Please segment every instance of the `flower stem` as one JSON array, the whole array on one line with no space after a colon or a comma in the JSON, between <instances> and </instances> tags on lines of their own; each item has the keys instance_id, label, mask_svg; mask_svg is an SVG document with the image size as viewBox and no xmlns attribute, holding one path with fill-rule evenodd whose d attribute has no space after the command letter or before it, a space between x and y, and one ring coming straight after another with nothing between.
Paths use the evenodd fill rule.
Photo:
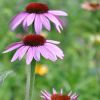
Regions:
<instances>
[{"instance_id":1,"label":"flower stem","mask_svg":"<svg viewBox=\"0 0 100 100\"><path fill-rule=\"evenodd\" d=\"M28 65L26 69L27 75L26 87L26 91L25 100L32 100L34 88L35 76L35 71L36 61L32 61L31 65L29 67Z\"/></svg>"},{"instance_id":2,"label":"flower stem","mask_svg":"<svg viewBox=\"0 0 100 100\"><path fill-rule=\"evenodd\" d=\"M95 60L96 66L97 78L98 84L100 84L100 54L99 50L100 50L99 48L96 48Z\"/></svg>"}]
</instances>

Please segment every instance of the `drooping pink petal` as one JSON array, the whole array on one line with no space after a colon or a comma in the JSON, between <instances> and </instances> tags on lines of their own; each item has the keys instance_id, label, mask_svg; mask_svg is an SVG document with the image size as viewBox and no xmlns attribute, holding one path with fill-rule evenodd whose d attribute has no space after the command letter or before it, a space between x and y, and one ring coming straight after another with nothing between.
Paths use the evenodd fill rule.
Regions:
<instances>
[{"instance_id":1,"label":"drooping pink petal","mask_svg":"<svg viewBox=\"0 0 100 100\"><path fill-rule=\"evenodd\" d=\"M23 27L25 31L28 31L27 19L25 18L23 22Z\"/></svg>"},{"instance_id":2,"label":"drooping pink petal","mask_svg":"<svg viewBox=\"0 0 100 100\"><path fill-rule=\"evenodd\" d=\"M77 94L75 93L71 95L71 99L74 100L78 99L77 98Z\"/></svg>"},{"instance_id":3,"label":"drooping pink petal","mask_svg":"<svg viewBox=\"0 0 100 100\"><path fill-rule=\"evenodd\" d=\"M64 55L61 49L56 46L56 45L48 43L46 43L45 46L46 46L50 49L49 50L55 53L55 55L61 59L63 59Z\"/></svg>"},{"instance_id":4,"label":"drooping pink petal","mask_svg":"<svg viewBox=\"0 0 100 100\"><path fill-rule=\"evenodd\" d=\"M35 18L35 14L31 13L33 14L29 14L26 19L27 19L27 25L30 26L33 22Z\"/></svg>"},{"instance_id":5,"label":"drooping pink petal","mask_svg":"<svg viewBox=\"0 0 100 100\"><path fill-rule=\"evenodd\" d=\"M57 44L61 44L60 43L59 41L50 40L46 40L47 43Z\"/></svg>"},{"instance_id":6,"label":"drooping pink petal","mask_svg":"<svg viewBox=\"0 0 100 100\"><path fill-rule=\"evenodd\" d=\"M21 48L20 46L19 58L19 60L21 60L29 48L29 46L22 46Z\"/></svg>"},{"instance_id":7,"label":"drooping pink petal","mask_svg":"<svg viewBox=\"0 0 100 100\"><path fill-rule=\"evenodd\" d=\"M61 25L60 27L63 31L63 27L61 26L65 26L65 22L62 20L57 16L55 16L59 21Z\"/></svg>"},{"instance_id":8,"label":"drooping pink petal","mask_svg":"<svg viewBox=\"0 0 100 100\"><path fill-rule=\"evenodd\" d=\"M22 44L18 43L20 44L14 44L16 45L13 44L12 46L8 47L9 48L2 53L6 53L14 50L22 46L24 44L20 43Z\"/></svg>"},{"instance_id":9,"label":"drooping pink petal","mask_svg":"<svg viewBox=\"0 0 100 100\"><path fill-rule=\"evenodd\" d=\"M61 96L63 93L63 89L61 89L60 92Z\"/></svg>"},{"instance_id":10,"label":"drooping pink petal","mask_svg":"<svg viewBox=\"0 0 100 100\"><path fill-rule=\"evenodd\" d=\"M41 91L41 93L42 95L40 96L46 100L50 100L51 99L51 95L45 91Z\"/></svg>"},{"instance_id":11,"label":"drooping pink petal","mask_svg":"<svg viewBox=\"0 0 100 100\"><path fill-rule=\"evenodd\" d=\"M55 25L56 28L59 33L61 33L61 29L60 31L61 28L63 31L63 26L64 24L62 20L57 16L55 16L58 20L60 23L60 25Z\"/></svg>"},{"instance_id":12,"label":"drooping pink petal","mask_svg":"<svg viewBox=\"0 0 100 100\"><path fill-rule=\"evenodd\" d=\"M26 12L22 12L20 13L12 19L10 23L10 27L12 31L16 29L18 26L19 25L21 24L24 19L28 14Z\"/></svg>"},{"instance_id":13,"label":"drooping pink petal","mask_svg":"<svg viewBox=\"0 0 100 100\"><path fill-rule=\"evenodd\" d=\"M26 59L26 63L29 64L30 64L33 58L34 54L33 48L31 47L30 47L27 52Z\"/></svg>"},{"instance_id":14,"label":"drooping pink petal","mask_svg":"<svg viewBox=\"0 0 100 100\"><path fill-rule=\"evenodd\" d=\"M53 59L54 57L57 61L56 53L55 52L57 51L55 51L51 48L49 46L45 45L45 48L54 56Z\"/></svg>"},{"instance_id":15,"label":"drooping pink petal","mask_svg":"<svg viewBox=\"0 0 100 100\"><path fill-rule=\"evenodd\" d=\"M53 87L53 94L57 94L57 92Z\"/></svg>"},{"instance_id":16,"label":"drooping pink petal","mask_svg":"<svg viewBox=\"0 0 100 100\"><path fill-rule=\"evenodd\" d=\"M40 14L40 16L42 23L47 30L50 31L51 28L49 20L42 14L41 16Z\"/></svg>"},{"instance_id":17,"label":"drooping pink petal","mask_svg":"<svg viewBox=\"0 0 100 100\"><path fill-rule=\"evenodd\" d=\"M14 62L20 55L19 54L21 50L20 47L15 53L12 58L11 61L12 62Z\"/></svg>"},{"instance_id":18,"label":"drooping pink petal","mask_svg":"<svg viewBox=\"0 0 100 100\"><path fill-rule=\"evenodd\" d=\"M47 13L45 14L44 15L56 25L60 26L60 22L59 21L54 15Z\"/></svg>"},{"instance_id":19,"label":"drooping pink petal","mask_svg":"<svg viewBox=\"0 0 100 100\"><path fill-rule=\"evenodd\" d=\"M40 53L38 49L38 47L33 47L34 55L34 59L37 61L41 60L40 59Z\"/></svg>"},{"instance_id":20,"label":"drooping pink petal","mask_svg":"<svg viewBox=\"0 0 100 100\"><path fill-rule=\"evenodd\" d=\"M48 59L52 61L56 61L57 59L56 54L55 56L54 52L51 51L47 46L43 46L46 50L46 51L48 54Z\"/></svg>"},{"instance_id":21,"label":"drooping pink petal","mask_svg":"<svg viewBox=\"0 0 100 100\"><path fill-rule=\"evenodd\" d=\"M48 91L44 90L45 91L40 91L43 93L50 97L51 97L51 95Z\"/></svg>"},{"instance_id":22,"label":"drooping pink petal","mask_svg":"<svg viewBox=\"0 0 100 100\"><path fill-rule=\"evenodd\" d=\"M59 33L61 33L60 27L57 25L55 25L56 28Z\"/></svg>"},{"instance_id":23,"label":"drooping pink petal","mask_svg":"<svg viewBox=\"0 0 100 100\"><path fill-rule=\"evenodd\" d=\"M58 19L53 15L49 13L44 14L46 17L54 23L59 33L60 31L61 33L60 29L61 27L62 29L62 26ZM60 28L59 28L59 27L60 27Z\"/></svg>"},{"instance_id":24,"label":"drooping pink petal","mask_svg":"<svg viewBox=\"0 0 100 100\"><path fill-rule=\"evenodd\" d=\"M73 94L71 90L68 94L68 96L71 96Z\"/></svg>"},{"instance_id":25,"label":"drooping pink petal","mask_svg":"<svg viewBox=\"0 0 100 100\"><path fill-rule=\"evenodd\" d=\"M41 32L42 28L42 24L41 19L39 14L37 14L35 18L35 22L34 25L36 33L39 34Z\"/></svg>"},{"instance_id":26,"label":"drooping pink petal","mask_svg":"<svg viewBox=\"0 0 100 100\"><path fill-rule=\"evenodd\" d=\"M22 44L22 42L18 42L14 43L8 46L6 49L8 49L19 44Z\"/></svg>"},{"instance_id":27,"label":"drooping pink petal","mask_svg":"<svg viewBox=\"0 0 100 100\"><path fill-rule=\"evenodd\" d=\"M39 49L40 54L45 58L48 59L49 58L48 51L42 46L40 46Z\"/></svg>"},{"instance_id":28,"label":"drooping pink petal","mask_svg":"<svg viewBox=\"0 0 100 100\"><path fill-rule=\"evenodd\" d=\"M44 100L47 99L48 100L45 96L41 95L40 97Z\"/></svg>"},{"instance_id":29,"label":"drooping pink petal","mask_svg":"<svg viewBox=\"0 0 100 100\"><path fill-rule=\"evenodd\" d=\"M57 10L49 10L48 12L55 15L60 16L67 16L68 14L66 12Z\"/></svg>"}]
</instances>

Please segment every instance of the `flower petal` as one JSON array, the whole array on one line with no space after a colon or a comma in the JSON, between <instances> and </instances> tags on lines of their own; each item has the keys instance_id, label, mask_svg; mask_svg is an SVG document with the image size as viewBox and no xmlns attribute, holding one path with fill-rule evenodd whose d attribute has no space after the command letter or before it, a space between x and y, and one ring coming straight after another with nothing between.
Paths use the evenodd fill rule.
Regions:
<instances>
[{"instance_id":1,"label":"flower petal","mask_svg":"<svg viewBox=\"0 0 100 100\"><path fill-rule=\"evenodd\" d=\"M45 14L44 15L56 25L60 26L60 22L59 21L54 15L47 13Z\"/></svg>"},{"instance_id":2,"label":"flower petal","mask_svg":"<svg viewBox=\"0 0 100 100\"><path fill-rule=\"evenodd\" d=\"M21 60L29 48L29 46L23 46L20 48L19 59L20 60Z\"/></svg>"},{"instance_id":3,"label":"flower petal","mask_svg":"<svg viewBox=\"0 0 100 100\"><path fill-rule=\"evenodd\" d=\"M56 28L59 33L61 33L60 27L57 25L55 25Z\"/></svg>"},{"instance_id":4,"label":"flower petal","mask_svg":"<svg viewBox=\"0 0 100 100\"><path fill-rule=\"evenodd\" d=\"M44 46L44 49L45 47L47 54L48 52L48 59L52 61L56 61L57 59L57 58L53 51L48 48L50 47Z\"/></svg>"},{"instance_id":5,"label":"flower petal","mask_svg":"<svg viewBox=\"0 0 100 100\"><path fill-rule=\"evenodd\" d=\"M8 47L9 48L2 53L6 53L14 50L22 46L24 44L20 43L16 44L17 43L13 44L12 45Z\"/></svg>"},{"instance_id":6,"label":"flower petal","mask_svg":"<svg viewBox=\"0 0 100 100\"><path fill-rule=\"evenodd\" d=\"M63 89L61 89L60 92L61 96L63 93Z\"/></svg>"},{"instance_id":7,"label":"flower petal","mask_svg":"<svg viewBox=\"0 0 100 100\"><path fill-rule=\"evenodd\" d=\"M51 52L52 51L54 54L55 52L55 55L59 57L61 59L63 59L64 55L61 49L56 46L56 45L48 43L46 43L45 46L47 46Z\"/></svg>"},{"instance_id":8,"label":"flower petal","mask_svg":"<svg viewBox=\"0 0 100 100\"><path fill-rule=\"evenodd\" d=\"M46 49L42 46L40 46L39 49L39 51L44 58L48 59L49 57L48 58L48 53Z\"/></svg>"},{"instance_id":9,"label":"flower petal","mask_svg":"<svg viewBox=\"0 0 100 100\"><path fill-rule=\"evenodd\" d=\"M40 14L40 16L42 23L47 30L50 31L51 28L49 20L42 14L41 16Z\"/></svg>"},{"instance_id":10,"label":"flower petal","mask_svg":"<svg viewBox=\"0 0 100 100\"><path fill-rule=\"evenodd\" d=\"M30 64L33 58L34 55L33 52L34 54L33 49L34 48L30 47L27 52L26 59L26 63L29 64Z\"/></svg>"},{"instance_id":11,"label":"flower petal","mask_svg":"<svg viewBox=\"0 0 100 100\"><path fill-rule=\"evenodd\" d=\"M20 55L21 49L19 48L16 52L11 60L11 62L14 62Z\"/></svg>"},{"instance_id":12,"label":"flower petal","mask_svg":"<svg viewBox=\"0 0 100 100\"><path fill-rule=\"evenodd\" d=\"M36 33L39 34L41 32L42 28L42 21L41 23L40 15L38 13L35 18L35 22L34 25Z\"/></svg>"},{"instance_id":13,"label":"flower petal","mask_svg":"<svg viewBox=\"0 0 100 100\"><path fill-rule=\"evenodd\" d=\"M51 94L45 90L43 91L47 96L51 97Z\"/></svg>"},{"instance_id":14,"label":"flower petal","mask_svg":"<svg viewBox=\"0 0 100 100\"><path fill-rule=\"evenodd\" d=\"M34 59L37 61L41 60L40 59L40 53L39 49L38 51L39 47L33 47L34 55Z\"/></svg>"},{"instance_id":15,"label":"flower petal","mask_svg":"<svg viewBox=\"0 0 100 100\"><path fill-rule=\"evenodd\" d=\"M28 14L29 13L23 12L20 13L13 18L10 23L10 27L12 31L16 29L17 28L20 23L21 25L21 23Z\"/></svg>"},{"instance_id":16,"label":"flower petal","mask_svg":"<svg viewBox=\"0 0 100 100\"><path fill-rule=\"evenodd\" d=\"M47 14L43 14L50 20L52 21L50 22L53 22L55 24L56 28L58 31L58 32L62 32L60 30L61 27L62 29L62 26L58 19L53 15L49 13L45 13ZM60 27L60 28L59 29L59 27Z\"/></svg>"},{"instance_id":17,"label":"flower petal","mask_svg":"<svg viewBox=\"0 0 100 100\"><path fill-rule=\"evenodd\" d=\"M41 91L41 97L45 99L46 100L51 100L51 95L45 90L43 91Z\"/></svg>"},{"instance_id":18,"label":"flower petal","mask_svg":"<svg viewBox=\"0 0 100 100\"><path fill-rule=\"evenodd\" d=\"M72 91L71 90L68 94L68 96L71 96L72 95Z\"/></svg>"},{"instance_id":19,"label":"flower petal","mask_svg":"<svg viewBox=\"0 0 100 100\"><path fill-rule=\"evenodd\" d=\"M62 20L57 16L55 16L59 21L61 25L60 27L63 31L63 27L61 27L65 25L65 24L63 20Z\"/></svg>"},{"instance_id":20,"label":"flower petal","mask_svg":"<svg viewBox=\"0 0 100 100\"><path fill-rule=\"evenodd\" d=\"M22 42L18 42L14 43L8 46L6 49L8 49L19 44L22 44Z\"/></svg>"},{"instance_id":21,"label":"flower petal","mask_svg":"<svg viewBox=\"0 0 100 100\"><path fill-rule=\"evenodd\" d=\"M56 90L53 88L53 94L57 94Z\"/></svg>"},{"instance_id":22,"label":"flower petal","mask_svg":"<svg viewBox=\"0 0 100 100\"><path fill-rule=\"evenodd\" d=\"M66 12L57 10L52 10L48 11L49 13L59 16L67 16L68 14Z\"/></svg>"},{"instance_id":23,"label":"flower petal","mask_svg":"<svg viewBox=\"0 0 100 100\"><path fill-rule=\"evenodd\" d=\"M30 26L33 22L35 18L35 14L31 13L33 14L29 14L27 17L27 25Z\"/></svg>"},{"instance_id":24,"label":"flower petal","mask_svg":"<svg viewBox=\"0 0 100 100\"><path fill-rule=\"evenodd\" d=\"M28 31L27 19L25 18L23 22L23 27L25 31Z\"/></svg>"},{"instance_id":25,"label":"flower petal","mask_svg":"<svg viewBox=\"0 0 100 100\"><path fill-rule=\"evenodd\" d=\"M48 50L49 54L48 53L50 61L51 59L55 59L51 61L56 61L57 59L56 54L50 47L45 45L45 48Z\"/></svg>"},{"instance_id":26,"label":"flower petal","mask_svg":"<svg viewBox=\"0 0 100 100\"><path fill-rule=\"evenodd\" d=\"M46 40L47 43L57 44L61 44L60 43L59 41L50 40Z\"/></svg>"}]
</instances>

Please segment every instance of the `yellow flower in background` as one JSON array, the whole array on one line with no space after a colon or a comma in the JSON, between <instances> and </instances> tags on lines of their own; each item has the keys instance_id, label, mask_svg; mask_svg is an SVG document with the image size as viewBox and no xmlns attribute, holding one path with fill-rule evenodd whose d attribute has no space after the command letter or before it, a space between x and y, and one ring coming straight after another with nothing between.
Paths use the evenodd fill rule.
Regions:
<instances>
[{"instance_id":1,"label":"yellow flower in background","mask_svg":"<svg viewBox=\"0 0 100 100\"><path fill-rule=\"evenodd\" d=\"M37 64L36 66L35 73L41 76L43 76L48 73L48 67L45 65L41 64Z\"/></svg>"},{"instance_id":2,"label":"yellow flower in background","mask_svg":"<svg viewBox=\"0 0 100 100\"><path fill-rule=\"evenodd\" d=\"M100 44L100 35L98 34L96 35L92 35L90 38L91 42L94 44Z\"/></svg>"}]
</instances>

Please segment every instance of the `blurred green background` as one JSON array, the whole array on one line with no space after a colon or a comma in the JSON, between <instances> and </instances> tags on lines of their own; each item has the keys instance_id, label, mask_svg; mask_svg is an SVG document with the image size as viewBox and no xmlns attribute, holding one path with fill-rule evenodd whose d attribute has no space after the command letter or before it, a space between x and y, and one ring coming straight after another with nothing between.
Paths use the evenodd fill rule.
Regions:
<instances>
[{"instance_id":1,"label":"blurred green background","mask_svg":"<svg viewBox=\"0 0 100 100\"><path fill-rule=\"evenodd\" d=\"M43 59L38 63L43 64L44 64L48 66L48 72L47 74L43 76L39 75L36 75L35 87L33 100L41 100L40 95L40 91L44 89L48 90L48 91L52 92L52 88L54 88L59 92L61 88L64 90L64 93L68 93L70 91L76 92L79 96L78 100L100 100L100 10L98 11L87 11L81 8L81 4L86 0L0 0L0 74L0 100L24 100L25 91L26 75L26 66L25 59L12 63L10 61L15 51L12 53L2 54L2 53L8 45L12 43L21 40L15 36L17 35L17 34L22 32L23 33L22 29L19 29L15 32L11 32L9 28L9 22L13 16L23 10L27 3L32 2L42 2L48 4L49 8L52 9L64 10L68 13L68 17L63 17L62 19L64 20L65 24L64 31L63 29L62 34L59 34L53 26L51 32L48 32L44 30L43 32L48 35L48 39L57 40L57 41L61 41L60 47L64 52L65 55L64 60L59 60L54 63L50 61ZM98 38L97 40L96 38L96 34ZM97 0L93 0L91 1L95 1ZM8 72L6 71L10 71L10 73Z\"/></svg>"}]
</instances>

